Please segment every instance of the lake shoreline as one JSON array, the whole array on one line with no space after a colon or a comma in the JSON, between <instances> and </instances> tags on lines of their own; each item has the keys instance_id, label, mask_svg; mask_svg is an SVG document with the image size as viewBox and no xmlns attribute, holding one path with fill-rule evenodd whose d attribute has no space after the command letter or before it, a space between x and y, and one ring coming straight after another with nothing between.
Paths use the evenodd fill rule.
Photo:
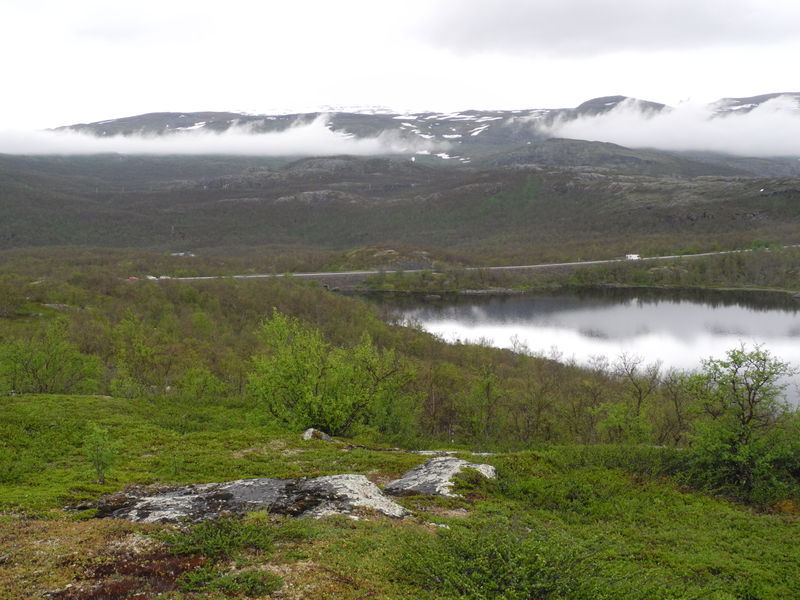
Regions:
<instances>
[{"instance_id":1,"label":"lake shoreline","mask_svg":"<svg viewBox=\"0 0 800 600\"><path fill-rule=\"evenodd\" d=\"M394 322L411 323L447 342L458 344L478 344L513 350L519 348L534 355L590 367L599 356L610 362L622 356L634 356L648 364L659 363L666 369L693 371L701 367L702 361L741 346L764 347L781 359L800 368L800 301L796 294L778 290L663 286L594 285L590 286L555 286L526 290L488 290L476 295L461 291L438 294L382 291L370 294L366 300L379 305ZM791 381L792 388L800 389L800 377ZM790 394L794 402L800 397L799 392Z\"/></svg>"},{"instance_id":2,"label":"lake shoreline","mask_svg":"<svg viewBox=\"0 0 800 600\"><path fill-rule=\"evenodd\" d=\"M800 308L800 291L779 288L723 286L685 286L663 285L642 285L615 283L603 284L558 284L521 288L499 287L477 288L469 288L454 290L417 289L407 290L395 290L376 288L353 288L336 290L341 294L349 296L380 296L415 297L434 300L453 296L512 296L533 295L543 292L590 292L596 290L611 290L693 292L748 293L780 296L795 300Z\"/></svg>"}]
</instances>

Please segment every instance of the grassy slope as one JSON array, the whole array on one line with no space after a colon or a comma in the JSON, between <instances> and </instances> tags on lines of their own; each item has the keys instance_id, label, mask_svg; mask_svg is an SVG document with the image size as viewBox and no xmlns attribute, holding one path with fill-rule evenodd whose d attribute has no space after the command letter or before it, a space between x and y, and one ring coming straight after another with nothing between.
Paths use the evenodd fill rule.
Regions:
<instances>
[{"instance_id":1,"label":"grassy slope","mask_svg":"<svg viewBox=\"0 0 800 600\"><path fill-rule=\"evenodd\" d=\"M225 568L260 568L283 574L287 597L318 598L452 598L425 576L447 563L452 541L466 535L472 546L491 545L498 527L544 538L541 561L566 572L564 552L581 557L574 585L591 580L596 597L639 598L785 599L800 595L798 574L800 518L786 514L757 514L744 507L680 489L674 482L643 474L660 450L559 448L480 458L498 467L498 482L465 481L463 499L406 498L401 501L419 516L405 521L333 519L296 525L282 521L271 525L280 533L300 526L300 535L282 535L273 554L250 550L234 558ZM2 406L3 447L16 453L15 469L6 453L0 497L0 598L28 598L86 576L92 565L108 561L113 547L132 532L153 532L165 527L84 519L92 514L63 512L60 507L135 483L219 481L242 477L319 475L346 472L363 473L380 485L425 459L413 454L344 449L322 442L301 442L297 433L282 431L264 421L257 407L245 404L193 406L155 401L133 401L94 396L51 396L6 397ZM84 426L90 420L109 428L119 456L106 485L97 485L81 448ZM202 592L182 597L211 598L213 593ZM437 530L430 522L450 525L451 530ZM457 561L450 574L462 579Z\"/></svg>"}]
</instances>

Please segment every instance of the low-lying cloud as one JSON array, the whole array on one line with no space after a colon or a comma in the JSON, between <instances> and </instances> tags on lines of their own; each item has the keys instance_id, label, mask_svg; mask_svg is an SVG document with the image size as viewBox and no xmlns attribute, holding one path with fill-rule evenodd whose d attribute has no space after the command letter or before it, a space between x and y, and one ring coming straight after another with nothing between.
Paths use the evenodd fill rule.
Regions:
<instances>
[{"instance_id":1,"label":"low-lying cloud","mask_svg":"<svg viewBox=\"0 0 800 600\"><path fill-rule=\"evenodd\" d=\"M583 117L570 121L559 121L548 127L539 127L543 133L557 137L609 142L633 148L653 148L677 151L707 151L755 157L800 156L800 107L797 99L790 96L779 96L760 105L749 112L735 111L717 114L712 106L687 103L658 113L642 113L634 99L624 102L605 114Z\"/></svg>"},{"instance_id":2,"label":"low-lying cloud","mask_svg":"<svg viewBox=\"0 0 800 600\"><path fill-rule=\"evenodd\" d=\"M445 149L442 145L425 140L407 139L395 132L388 131L372 138L357 138L349 134L331 130L324 116L309 123L296 125L279 132L257 133L248 125L236 125L223 132L211 132L200 129L175 132L167 135L139 135L98 137L90 134L67 130L53 131L0 131L0 153L28 155L83 155L108 153L150 155L244 155L267 156L310 156L343 154L356 155L367 155L409 153L425 150L431 151Z\"/></svg>"}]
</instances>

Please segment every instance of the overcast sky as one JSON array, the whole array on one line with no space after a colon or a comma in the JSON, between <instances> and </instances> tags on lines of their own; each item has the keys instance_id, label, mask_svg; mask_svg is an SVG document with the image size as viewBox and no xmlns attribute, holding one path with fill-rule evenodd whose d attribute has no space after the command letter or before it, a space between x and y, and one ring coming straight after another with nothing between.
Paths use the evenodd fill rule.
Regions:
<instances>
[{"instance_id":1,"label":"overcast sky","mask_svg":"<svg viewBox=\"0 0 800 600\"><path fill-rule=\"evenodd\" d=\"M0 104L0 130L50 127L158 111L232 110L256 113L311 110L323 106L386 106L397 110L568 107L595 96L622 94L672 104L781 91L800 91L796 62L800 52L800 2L793 0L410 0L395 2L372 0L213 1L207 0L0 0L0 51L3 57L3 89Z\"/></svg>"}]
</instances>

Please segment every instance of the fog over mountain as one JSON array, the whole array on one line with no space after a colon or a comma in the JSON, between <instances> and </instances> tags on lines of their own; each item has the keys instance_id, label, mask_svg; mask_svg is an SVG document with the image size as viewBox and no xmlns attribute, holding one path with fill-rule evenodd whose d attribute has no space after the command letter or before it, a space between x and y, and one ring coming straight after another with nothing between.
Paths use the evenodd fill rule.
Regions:
<instances>
[{"instance_id":1,"label":"fog over mountain","mask_svg":"<svg viewBox=\"0 0 800 600\"><path fill-rule=\"evenodd\" d=\"M0 152L11 154L97 154L101 153L199 155L207 154L272 156L349 154L358 156L434 150L437 145L426 140L404 141L391 131L383 132L373 137L356 137L345 132L334 131L327 126L327 117L322 115L309 122L298 122L280 131L256 132L251 123L236 123L221 131L205 129L203 121L167 135L150 131L127 135L98 136L86 130L65 129L28 132L0 132Z\"/></svg>"},{"instance_id":2,"label":"fog over mountain","mask_svg":"<svg viewBox=\"0 0 800 600\"><path fill-rule=\"evenodd\" d=\"M562 119L539 129L551 136L610 142L633 148L643 147L677 151L706 151L745 156L800 156L800 105L797 94L776 96L752 107L745 104L726 105L725 100L709 105L686 103L657 112L642 111L637 101L630 99L620 103L608 112L595 115L582 115L572 119Z\"/></svg>"},{"instance_id":3,"label":"fog over mountain","mask_svg":"<svg viewBox=\"0 0 800 600\"><path fill-rule=\"evenodd\" d=\"M800 93L775 93L752 97L723 99L710 104L682 103L673 107L619 95L592 99L574 108L399 114L381 111L310 113L287 115L256 115L214 112L194 113L155 113L60 127L52 131L0 131L0 154L130 154L291 156L354 155L429 155L466 164L474 159L525 147L553 138L609 142L632 148L647 148L670 151L710 152L745 157L800 157Z\"/></svg>"}]
</instances>

